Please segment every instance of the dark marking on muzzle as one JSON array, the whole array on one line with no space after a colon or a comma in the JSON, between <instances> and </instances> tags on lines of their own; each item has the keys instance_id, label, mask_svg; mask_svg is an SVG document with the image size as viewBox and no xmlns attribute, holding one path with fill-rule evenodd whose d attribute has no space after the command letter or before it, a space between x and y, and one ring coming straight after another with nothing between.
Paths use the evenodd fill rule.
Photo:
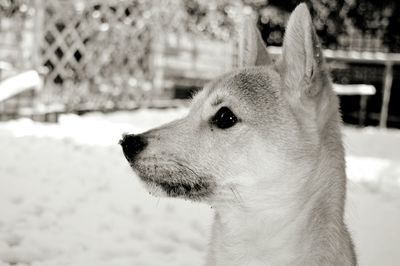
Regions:
<instances>
[{"instance_id":1,"label":"dark marking on muzzle","mask_svg":"<svg viewBox=\"0 0 400 266\"><path fill-rule=\"evenodd\" d=\"M180 197L195 198L199 198L210 195L211 193L210 185L206 182L197 182L188 184L188 183L164 182L156 182L157 184L161 186L164 191L166 192L168 196L173 197Z\"/></svg>"}]
</instances>

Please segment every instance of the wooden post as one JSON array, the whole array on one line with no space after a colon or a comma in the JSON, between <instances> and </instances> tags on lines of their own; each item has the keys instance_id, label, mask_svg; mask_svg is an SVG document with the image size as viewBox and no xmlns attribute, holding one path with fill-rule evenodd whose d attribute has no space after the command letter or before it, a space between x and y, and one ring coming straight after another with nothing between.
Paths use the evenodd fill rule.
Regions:
<instances>
[{"instance_id":1,"label":"wooden post","mask_svg":"<svg viewBox=\"0 0 400 266\"><path fill-rule=\"evenodd\" d=\"M157 35L153 34L152 45L152 49L150 57L150 70L152 73L152 88L150 94L148 94L147 105L153 105L153 101L164 97L166 92L165 83L165 60L164 56L165 36L164 37L159 30ZM152 25L153 29L153 33L160 29L156 26Z\"/></svg>"},{"instance_id":2,"label":"wooden post","mask_svg":"<svg viewBox=\"0 0 400 266\"><path fill-rule=\"evenodd\" d=\"M243 52L242 52L244 44L244 27L245 13L243 9L243 3L240 1L235 1L234 3L234 7L233 12L229 14L230 16L233 21L235 30L234 33L234 55L232 68L237 68L241 66Z\"/></svg>"},{"instance_id":3,"label":"wooden post","mask_svg":"<svg viewBox=\"0 0 400 266\"><path fill-rule=\"evenodd\" d=\"M391 90L393 78L393 66L392 62L387 62L385 65L385 71L383 85L384 85L383 90L383 95L381 109L379 127L382 128L386 128L387 124L388 113L389 109L389 105Z\"/></svg>"},{"instance_id":4,"label":"wooden post","mask_svg":"<svg viewBox=\"0 0 400 266\"><path fill-rule=\"evenodd\" d=\"M40 47L42 43L43 37L43 27L42 27L44 16L44 4L42 0L35 0L34 3L35 12L34 33L34 42L32 54L33 67L38 71L41 66L41 60L40 62L41 56L40 51Z\"/></svg>"},{"instance_id":5,"label":"wooden post","mask_svg":"<svg viewBox=\"0 0 400 266\"><path fill-rule=\"evenodd\" d=\"M368 95L360 95L360 102L359 119L359 126L366 126L364 125L366 118L366 109L367 105Z\"/></svg>"},{"instance_id":6,"label":"wooden post","mask_svg":"<svg viewBox=\"0 0 400 266\"><path fill-rule=\"evenodd\" d=\"M43 30L44 8L44 4L42 0L35 0L33 4L35 9L34 33L34 44L32 48L32 61L33 67L39 74L40 78L44 78L41 74L42 69L41 54L41 48L43 37ZM38 94L36 90L32 90L32 95L30 104L32 109L31 112L31 119L35 114L38 103L37 105ZM40 86L44 86L43 82Z\"/></svg>"}]
</instances>

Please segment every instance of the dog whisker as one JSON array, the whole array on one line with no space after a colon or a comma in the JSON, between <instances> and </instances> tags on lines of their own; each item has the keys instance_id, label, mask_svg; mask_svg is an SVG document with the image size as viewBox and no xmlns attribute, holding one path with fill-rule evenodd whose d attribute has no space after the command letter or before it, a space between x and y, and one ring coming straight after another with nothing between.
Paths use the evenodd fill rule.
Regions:
<instances>
[{"instance_id":1,"label":"dog whisker","mask_svg":"<svg viewBox=\"0 0 400 266\"><path fill-rule=\"evenodd\" d=\"M157 197L157 201L156 206L158 208L160 200L160 197Z\"/></svg>"},{"instance_id":2,"label":"dog whisker","mask_svg":"<svg viewBox=\"0 0 400 266\"><path fill-rule=\"evenodd\" d=\"M234 195L235 198L238 203L241 203L233 187L230 187L230 191L231 190L233 195Z\"/></svg>"},{"instance_id":3,"label":"dog whisker","mask_svg":"<svg viewBox=\"0 0 400 266\"><path fill-rule=\"evenodd\" d=\"M244 202L242 197L240 193L239 192L235 186L234 189L236 193L237 194L240 201L242 204Z\"/></svg>"}]
</instances>

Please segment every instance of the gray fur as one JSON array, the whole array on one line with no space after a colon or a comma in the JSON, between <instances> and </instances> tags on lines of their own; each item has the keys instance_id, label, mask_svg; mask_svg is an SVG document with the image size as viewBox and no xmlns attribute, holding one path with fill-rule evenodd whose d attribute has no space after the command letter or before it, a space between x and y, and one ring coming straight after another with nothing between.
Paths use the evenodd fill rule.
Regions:
<instances>
[{"instance_id":1,"label":"gray fur","mask_svg":"<svg viewBox=\"0 0 400 266\"><path fill-rule=\"evenodd\" d=\"M346 180L344 154L340 130L341 123L337 98L334 94L309 13L305 5L301 4L293 13L289 21L284 44L284 53L281 59L271 64L259 36L251 35L250 47L258 47L252 52L244 54L244 62L268 62L268 65L247 67L226 74L206 85L193 101L192 107L187 117L144 133L149 144L132 165L146 183L152 184L168 195L204 201L214 207L216 213L207 265L324 265L353 266L357 264L353 245L343 217L346 191ZM221 130L210 125L210 119L222 106L229 107L238 117L240 122L231 128Z\"/></svg>"}]
</instances>

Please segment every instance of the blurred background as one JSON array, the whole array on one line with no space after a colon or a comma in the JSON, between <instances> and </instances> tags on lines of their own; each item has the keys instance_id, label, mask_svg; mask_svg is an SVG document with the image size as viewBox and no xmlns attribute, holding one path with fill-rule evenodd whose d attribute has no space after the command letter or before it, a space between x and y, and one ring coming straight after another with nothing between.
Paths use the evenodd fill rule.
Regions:
<instances>
[{"instance_id":1,"label":"blurred background","mask_svg":"<svg viewBox=\"0 0 400 266\"><path fill-rule=\"evenodd\" d=\"M116 144L122 132L139 132L186 114L191 95L211 79L238 66L246 30L242 22L250 17L256 21L271 54L276 58L280 55L285 26L290 13L300 1L258 0L129 0L0 0L0 155L0 265L167 265L202 265L212 211L207 207L169 199L155 199L148 196L131 172ZM331 71L335 91L339 96L344 123L344 140L347 152L349 193L347 220L354 236L361 265L399 265L400 261L400 164L400 30L400 2L393 0L311 0L306 2L309 7Z\"/></svg>"},{"instance_id":2,"label":"blurred background","mask_svg":"<svg viewBox=\"0 0 400 266\"><path fill-rule=\"evenodd\" d=\"M0 80L4 81L11 77L17 83L23 79L14 77L33 69L44 83L12 84L17 87L30 85L38 90L15 90L0 99L1 120L19 117L33 117L43 120L57 120L58 113L127 110L143 107L169 107L185 104L181 99L188 98L192 92L217 75L237 66L244 30L240 22L247 16L255 17L263 37L273 54L279 55L284 32L284 27L291 10L298 4L298 0L284 1L247 0L227 1L174 0L160 1L99 1L60 0L54 1L32 0L1 0L0 5ZM344 121L350 124L400 128L400 110L396 104L399 94L400 31L399 4L395 1L315 0L307 1L312 13L315 27L324 47L331 69L334 83L346 86L336 86L340 97Z\"/></svg>"}]
</instances>

